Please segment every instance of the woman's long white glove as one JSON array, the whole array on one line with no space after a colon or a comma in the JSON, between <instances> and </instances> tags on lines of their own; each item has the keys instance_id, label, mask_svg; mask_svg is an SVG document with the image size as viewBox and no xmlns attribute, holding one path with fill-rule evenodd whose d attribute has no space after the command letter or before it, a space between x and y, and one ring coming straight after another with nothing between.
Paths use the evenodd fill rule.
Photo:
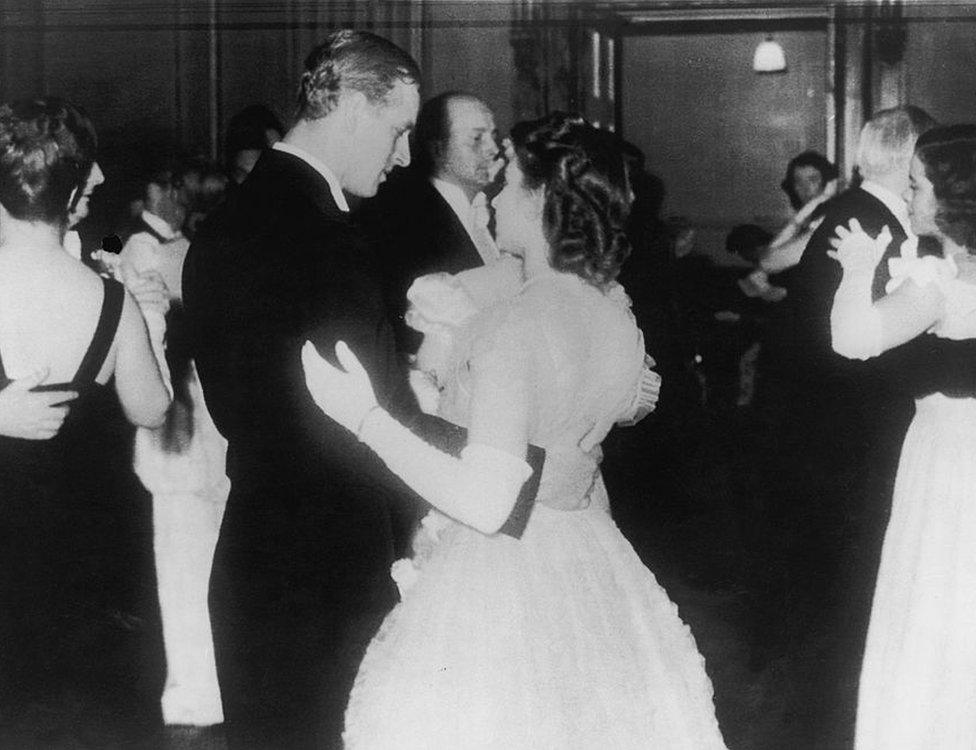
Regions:
<instances>
[{"instance_id":1,"label":"woman's long white glove","mask_svg":"<svg viewBox=\"0 0 976 750\"><path fill-rule=\"evenodd\" d=\"M851 219L849 229L842 226L836 227L836 236L829 241L835 249L826 253L842 265L843 275L835 293L830 316L832 349L839 354L850 359L866 359L879 355L883 350L883 332L881 315L872 303L872 288L875 271L893 237L886 225L876 238L871 238L862 228L857 219Z\"/></svg>"},{"instance_id":2,"label":"woman's long white glove","mask_svg":"<svg viewBox=\"0 0 976 750\"><path fill-rule=\"evenodd\" d=\"M336 356L344 371L333 366L321 357L310 342L306 342L302 354L306 385L314 401L325 414L354 433L375 452L393 472L422 497L444 513L484 533L495 533L506 521L526 480L533 472L524 460L488 445L468 444L457 459L434 448L400 424L379 407L367 374L355 356L344 342L336 344Z\"/></svg>"}]
</instances>

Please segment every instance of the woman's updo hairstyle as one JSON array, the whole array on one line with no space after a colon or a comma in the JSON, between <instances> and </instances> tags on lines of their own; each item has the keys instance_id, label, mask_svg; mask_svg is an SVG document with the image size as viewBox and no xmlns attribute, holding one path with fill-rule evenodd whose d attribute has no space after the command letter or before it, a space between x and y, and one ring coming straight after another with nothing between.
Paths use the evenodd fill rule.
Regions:
<instances>
[{"instance_id":1,"label":"woman's updo hairstyle","mask_svg":"<svg viewBox=\"0 0 976 750\"><path fill-rule=\"evenodd\" d=\"M58 99L21 100L0 105L0 203L12 217L24 221L63 224L67 216L69 200L73 190L81 187L91 166L86 148L70 127L77 112Z\"/></svg>"},{"instance_id":2,"label":"woman's updo hairstyle","mask_svg":"<svg viewBox=\"0 0 976 750\"><path fill-rule=\"evenodd\" d=\"M916 144L916 154L925 167L926 176L932 184L938 207L934 221L944 235L968 250L972 254L976 254L976 125L961 124L934 128L920 136Z\"/></svg>"},{"instance_id":3,"label":"woman's updo hairstyle","mask_svg":"<svg viewBox=\"0 0 976 750\"><path fill-rule=\"evenodd\" d=\"M556 112L539 120L522 122L514 126L511 137L526 189L544 189L543 229L550 247L550 264L557 271L574 273L595 286L603 288L615 279L631 248L624 229L633 196L619 140L612 134L595 128L579 116Z\"/></svg>"}]
</instances>

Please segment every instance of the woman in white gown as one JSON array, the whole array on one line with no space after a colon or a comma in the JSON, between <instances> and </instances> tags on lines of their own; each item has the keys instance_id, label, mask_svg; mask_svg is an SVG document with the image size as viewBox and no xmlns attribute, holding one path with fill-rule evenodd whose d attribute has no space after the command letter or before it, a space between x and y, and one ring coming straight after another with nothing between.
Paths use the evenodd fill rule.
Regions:
<instances>
[{"instance_id":1,"label":"woman in white gown","mask_svg":"<svg viewBox=\"0 0 976 750\"><path fill-rule=\"evenodd\" d=\"M440 404L440 415L469 428L468 445L457 460L424 444L377 407L366 375L343 343L336 348L347 374L328 364L308 345L303 353L308 388L323 411L352 430L402 478L452 520L445 524L416 581L386 620L363 660L347 710L344 740L349 748L658 748L698 750L724 747L713 709L711 685L692 636L674 606L612 522L599 470L599 441L629 407L644 363L642 340L622 290L613 280L628 250L622 230L630 195L622 160L610 136L573 117L560 114L514 127L504 190L496 200L498 243L524 260L525 283L514 297L471 316L459 335ZM521 540L497 534L530 470L523 460L529 441L546 449L546 461L535 505Z\"/></svg>"},{"instance_id":2,"label":"woman in white gown","mask_svg":"<svg viewBox=\"0 0 976 750\"><path fill-rule=\"evenodd\" d=\"M920 398L903 446L874 598L860 685L856 733L856 750L931 749L948 750L976 748L976 399L931 395ZM914 238L906 241L900 258L889 260L891 273L887 296L871 304L871 287L875 266L891 236L884 232L873 240L853 225L851 232L839 227L836 256L844 268L831 316L834 349L847 357L869 358L927 331L955 339L976 338L976 284L972 254L976 252L976 126L952 126L933 130L919 138L911 167L911 186L906 194L913 233L939 239L943 257L917 257Z\"/></svg>"}]
</instances>

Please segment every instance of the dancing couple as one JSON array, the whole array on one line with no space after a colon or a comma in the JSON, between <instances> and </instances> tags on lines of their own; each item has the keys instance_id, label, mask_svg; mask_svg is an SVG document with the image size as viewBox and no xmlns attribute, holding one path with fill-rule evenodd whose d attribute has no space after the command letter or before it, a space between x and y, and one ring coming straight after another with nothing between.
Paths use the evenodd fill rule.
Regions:
<instances>
[{"instance_id":1,"label":"dancing couple","mask_svg":"<svg viewBox=\"0 0 976 750\"><path fill-rule=\"evenodd\" d=\"M498 293L496 304L473 303L459 322L442 367L438 419L421 414L398 367L373 252L348 210L344 192L369 198L393 168L409 162L407 135L417 114L419 73L412 59L388 41L366 33L341 30L310 54L302 78L298 121L281 142L261 156L248 180L198 232L184 269L184 302L195 328L198 371L216 423L229 442L228 472L232 485L211 578L210 605L229 745L240 747L579 747L723 748L702 658L674 606L613 523L599 471L599 443L616 420L628 416L643 375L643 340L615 277L629 250L622 228L632 198L623 159L613 138L577 118L560 114L514 127L503 191L495 200L498 246L521 260L521 282ZM444 516L414 586L396 604L388 505L415 492ZM464 290L465 280L443 276L430 282ZM532 445L546 450L544 465L531 461Z\"/></svg>"},{"instance_id":2,"label":"dancing couple","mask_svg":"<svg viewBox=\"0 0 976 750\"><path fill-rule=\"evenodd\" d=\"M957 369L959 384L919 395L902 448L873 600L859 688L855 745L858 750L897 748L970 748L976 746L976 688L972 679L976 663L976 513L973 502L976 473L976 408L973 357L949 359L942 350L951 341L971 352L976 331L976 124L934 127L917 138L904 196L912 234L891 253L892 236L899 228L886 225L870 235L856 218L837 228L831 254L843 270L830 313L831 342L836 352L852 359L873 360L928 332L944 343L929 352L931 378L950 383ZM886 293L872 301L872 289L882 257L888 257ZM935 241L939 254L921 254L919 237Z\"/></svg>"}]
</instances>

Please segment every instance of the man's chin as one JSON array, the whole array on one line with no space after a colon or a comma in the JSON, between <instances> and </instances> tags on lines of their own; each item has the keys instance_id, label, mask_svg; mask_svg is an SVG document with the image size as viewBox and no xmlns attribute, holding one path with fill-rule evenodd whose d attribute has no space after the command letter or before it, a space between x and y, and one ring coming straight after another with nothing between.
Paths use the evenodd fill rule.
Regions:
<instances>
[{"instance_id":1,"label":"man's chin","mask_svg":"<svg viewBox=\"0 0 976 750\"><path fill-rule=\"evenodd\" d=\"M343 191L348 196L361 199L366 199L374 197L378 193L379 182L367 187L344 187Z\"/></svg>"},{"instance_id":2,"label":"man's chin","mask_svg":"<svg viewBox=\"0 0 976 750\"><path fill-rule=\"evenodd\" d=\"M359 194L360 197L367 198L372 197L376 195L380 187L387 179L387 173L381 173L373 184L366 190Z\"/></svg>"}]
</instances>

